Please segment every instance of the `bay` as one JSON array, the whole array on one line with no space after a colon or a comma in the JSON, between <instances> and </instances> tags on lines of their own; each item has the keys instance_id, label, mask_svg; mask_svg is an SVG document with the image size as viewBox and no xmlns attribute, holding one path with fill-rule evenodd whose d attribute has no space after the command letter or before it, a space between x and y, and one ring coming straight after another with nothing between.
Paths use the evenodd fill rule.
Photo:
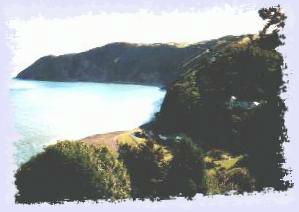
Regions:
<instances>
[{"instance_id":1,"label":"bay","mask_svg":"<svg viewBox=\"0 0 299 212\"><path fill-rule=\"evenodd\" d=\"M158 87L137 85L105 83L69 82L58 82L19 80L14 79L11 83L10 90L10 101L13 111L13 122L19 138L15 141L15 155L16 163L19 165L27 161L33 156L42 151L44 146L54 143L58 140L73 140L96 134L122 130L127 130L135 128L145 123L151 119L155 112L159 111L161 103L166 93Z\"/></svg>"}]
</instances>

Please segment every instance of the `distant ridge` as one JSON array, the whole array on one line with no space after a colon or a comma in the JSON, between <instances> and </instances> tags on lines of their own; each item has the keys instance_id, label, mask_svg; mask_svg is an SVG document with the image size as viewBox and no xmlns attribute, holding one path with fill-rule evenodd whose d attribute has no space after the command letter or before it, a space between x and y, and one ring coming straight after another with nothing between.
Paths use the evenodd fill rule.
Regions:
<instances>
[{"instance_id":1,"label":"distant ridge","mask_svg":"<svg viewBox=\"0 0 299 212\"><path fill-rule=\"evenodd\" d=\"M195 56L203 53L208 49L213 48L228 40L237 39L237 36L226 36L221 38L208 41L200 42L195 44L179 43L171 43L165 44L161 43L149 44L135 44L122 42L112 43L86 51L81 53L56 56L51 55L40 58L31 65L19 73L16 78L21 79L41 80L50 81L77 81L127 83L148 85L165 86L177 79L183 70L181 66Z\"/></svg>"}]
</instances>

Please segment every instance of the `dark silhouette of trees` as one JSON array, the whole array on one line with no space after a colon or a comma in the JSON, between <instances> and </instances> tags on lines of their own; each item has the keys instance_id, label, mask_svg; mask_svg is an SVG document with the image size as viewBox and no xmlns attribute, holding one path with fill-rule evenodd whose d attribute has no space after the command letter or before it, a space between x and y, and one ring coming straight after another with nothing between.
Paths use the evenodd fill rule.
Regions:
<instances>
[{"instance_id":1,"label":"dark silhouette of trees","mask_svg":"<svg viewBox=\"0 0 299 212\"><path fill-rule=\"evenodd\" d=\"M179 140L172 140L173 144L173 158L170 164L170 167L168 172L166 178L164 185L164 190L171 196L182 196L190 199L198 193L204 193L206 188L204 182L204 173L205 165L203 159L203 150L193 143L191 139L183 135Z\"/></svg>"},{"instance_id":2,"label":"dark silhouette of trees","mask_svg":"<svg viewBox=\"0 0 299 212\"><path fill-rule=\"evenodd\" d=\"M129 198L131 193L130 180L126 169L106 147L97 147L79 142L64 141L47 147L44 152L39 154L31 159L20 167L15 175L16 179L15 183L18 190L16 197L16 202L21 203L32 203L43 202L58 203L64 201L79 201L105 199L106 200L115 200Z\"/></svg>"},{"instance_id":3,"label":"dark silhouette of trees","mask_svg":"<svg viewBox=\"0 0 299 212\"><path fill-rule=\"evenodd\" d=\"M161 110L156 117L154 128L158 133L166 134L177 133L184 133L189 136L195 141L201 141L200 146L206 149L215 148L225 149L234 153L248 154L247 165L251 175L256 178L256 188L260 190L266 187L272 187L278 190L287 189L291 185L281 178L287 173L282 167L283 159L282 144L288 140L284 123L284 114L287 108L279 95L285 91L285 83L283 79L285 65L282 55L275 49L283 44L285 37L281 32L285 25L286 16L279 6L259 9L259 15L267 22L258 35L245 35L227 45L212 49L208 53L193 60L186 68L185 74L171 86L168 89Z\"/></svg>"},{"instance_id":4,"label":"dark silhouette of trees","mask_svg":"<svg viewBox=\"0 0 299 212\"><path fill-rule=\"evenodd\" d=\"M267 21L266 25L263 28L260 32L260 35L265 35L270 27L273 27L273 31L269 33L277 32L281 29L284 28L285 24L286 16L283 12L280 6L280 5L276 6L267 8L263 8L258 11L259 15L262 19Z\"/></svg>"},{"instance_id":5,"label":"dark silhouette of trees","mask_svg":"<svg viewBox=\"0 0 299 212\"><path fill-rule=\"evenodd\" d=\"M165 152L161 146L156 144L154 140L150 140L145 143L141 143L136 146L132 146L128 144L121 145L119 151L121 160L123 160L127 168L131 178L132 194L133 199L147 199L145 198L155 199L159 197L161 192L162 187L161 186L165 178L168 167L164 160Z\"/></svg>"},{"instance_id":6,"label":"dark silhouette of trees","mask_svg":"<svg viewBox=\"0 0 299 212\"><path fill-rule=\"evenodd\" d=\"M152 140L147 141L138 145L136 148L126 144L121 146L120 151L120 156L126 165L131 178L132 192L132 197L135 199L144 199L149 198L153 200L156 199L167 199L171 197L180 196L188 198L192 198L196 193L205 191L204 178L204 170L203 151L193 143L191 139L184 136L179 139L172 139L168 141L170 145L168 151L156 142Z\"/></svg>"},{"instance_id":7,"label":"dark silhouette of trees","mask_svg":"<svg viewBox=\"0 0 299 212\"><path fill-rule=\"evenodd\" d=\"M284 28L287 17L283 12L279 4L278 6L266 8L263 8L259 10L259 14L262 19L267 21L264 27L259 33L260 37L261 37L260 42L260 46L265 49L274 49L279 46L284 44L283 40L285 39L285 35L283 34L278 33Z\"/></svg>"}]
</instances>

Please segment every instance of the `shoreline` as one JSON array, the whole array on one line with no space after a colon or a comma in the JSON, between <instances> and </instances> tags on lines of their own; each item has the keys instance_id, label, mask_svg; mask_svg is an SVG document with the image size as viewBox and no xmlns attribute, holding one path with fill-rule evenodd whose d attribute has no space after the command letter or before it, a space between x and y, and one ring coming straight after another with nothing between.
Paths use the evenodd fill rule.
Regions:
<instances>
[{"instance_id":1,"label":"shoreline","mask_svg":"<svg viewBox=\"0 0 299 212\"><path fill-rule=\"evenodd\" d=\"M167 87L167 84L157 83L149 83L139 82L121 81L107 81L101 80L103 81L91 80L58 80L44 79L46 80L40 79L22 78L16 76L14 77L13 77L9 80L31 81L38 82L44 82L63 83L89 83L104 84L129 85L147 86L150 87L156 87L160 89L165 91Z\"/></svg>"}]
</instances>

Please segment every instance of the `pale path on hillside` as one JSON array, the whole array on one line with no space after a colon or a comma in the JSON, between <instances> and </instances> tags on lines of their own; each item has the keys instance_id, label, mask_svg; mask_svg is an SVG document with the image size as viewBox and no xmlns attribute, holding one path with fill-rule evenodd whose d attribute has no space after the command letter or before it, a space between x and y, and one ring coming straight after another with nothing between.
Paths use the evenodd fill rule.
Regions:
<instances>
[{"instance_id":1,"label":"pale path on hillside","mask_svg":"<svg viewBox=\"0 0 299 212\"><path fill-rule=\"evenodd\" d=\"M126 136L126 139L124 140L131 140L135 142L138 142L134 140L140 140L134 136L134 133L142 131L140 128L137 128L132 130L126 131L117 131L109 133L92 135L85 138L79 140L80 142L84 142L84 143L96 145L96 146L103 145L107 146L110 149L116 152L118 151L119 145L119 141L124 139Z\"/></svg>"}]
</instances>

